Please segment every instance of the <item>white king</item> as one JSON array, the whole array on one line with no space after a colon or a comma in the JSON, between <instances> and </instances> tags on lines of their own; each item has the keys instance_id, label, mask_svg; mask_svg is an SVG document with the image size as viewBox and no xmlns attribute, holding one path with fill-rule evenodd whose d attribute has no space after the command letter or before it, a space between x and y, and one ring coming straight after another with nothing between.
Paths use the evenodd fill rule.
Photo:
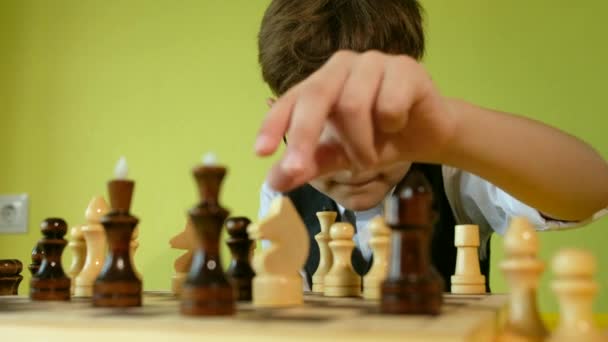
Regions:
<instances>
[{"instance_id":1,"label":"white king","mask_svg":"<svg viewBox=\"0 0 608 342\"><path fill-rule=\"evenodd\" d=\"M116 180L117 179L119 179L123 180L127 179L128 173L128 167L127 162L125 157L124 156L119 159L117 163L114 171Z\"/></svg>"}]
</instances>

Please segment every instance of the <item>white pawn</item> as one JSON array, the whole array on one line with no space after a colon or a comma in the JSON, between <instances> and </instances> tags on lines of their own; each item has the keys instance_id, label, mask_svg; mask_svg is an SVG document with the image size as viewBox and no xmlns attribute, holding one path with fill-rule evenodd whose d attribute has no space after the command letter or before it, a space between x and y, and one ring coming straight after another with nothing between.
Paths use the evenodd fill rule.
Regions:
<instances>
[{"instance_id":1,"label":"white pawn","mask_svg":"<svg viewBox=\"0 0 608 342\"><path fill-rule=\"evenodd\" d=\"M560 305L560 321L557 328L548 341L553 342L580 341L591 342L608 341L606 337L601 335L593 320L593 301L598 289L598 285L593 279L596 269L596 260L589 252L573 249L563 249L553 259L552 266L555 277L552 283L552 288L558 298Z\"/></svg>"},{"instance_id":2,"label":"white pawn","mask_svg":"<svg viewBox=\"0 0 608 342\"><path fill-rule=\"evenodd\" d=\"M355 272L351 263L351 255L355 246L353 241L354 229L350 223L342 222L332 224L330 231L330 236L332 241L328 243L333 255L333 264L330 270L326 275L324 281L324 295L330 297L353 297L360 296L361 292L361 277Z\"/></svg>"},{"instance_id":3,"label":"white pawn","mask_svg":"<svg viewBox=\"0 0 608 342\"><path fill-rule=\"evenodd\" d=\"M254 256L253 266L256 274L252 282L252 302L255 307L276 307L298 305L303 304L303 295L302 290L303 280L298 271L304 266L309 251L309 241L307 229L290 199L284 196L279 196L273 200L270 206L268 215L256 224L250 224L247 230L251 239L262 239L270 242L270 246Z\"/></svg>"},{"instance_id":4,"label":"white pawn","mask_svg":"<svg viewBox=\"0 0 608 342\"><path fill-rule=\"evenodd\" d=\"M329 271L333 263L333 257L328 245L329 241L331 240L329 232L331 226L335 221L337 213L333 211L323 211L316 214L320 223L321 232L315 235L315 239L318 243L320 254L319 264L315 272L312 277L312 292L317 293L323 293L324 289L324 280L325 276Z\"/></svg>"},{"instance_id":5,"label":"white pawn","mask_svg":"<svg viewBox=\"0 0 608 342\"><path fill-rule=\"evenodd\" d=\"M504 248L506 259L502 261L500 267L504 274L509 285L510 292L508 318L502 333L497 340L501 342L505 341L543 341L547 335L547 331L540 317L536 302L539 279L544 269L544 263L538 259L539 243L536 231L525 217L514 217L504 237Z\"/></svg>"},{"instance_id":6,"label":"white pawn","mask_svg":"<svg viewBox=\"0 0 608 342\"><path fill-rule=\"evenodd\" d=\"M107 204L103 197L99 196L92 199L87 208L85 214L86 219L88 223L82 229L86 243L87 253L84 266L80 273L76 278L75 283L74 295L82 297L91 297L93 293L93 285L101 270L105 261L106 249L106 237L104 229L100 222L101 218L108 213L109 209Z\"/></svg>"},{"instance_id":7,"label":"white pawn","mask_svg":"<svg viewBox=\"0 0 608 342\"><path fill-rule=\"evenodd\" d=\"M485 280L485 276L480 273L478 248L480 244L479 233L479 229L477 225L457 225L455 228L455 236L454 241L457 248L457 254L455 274L451 278L451 293L458 294L484 294L486 291Z\"/></svg>"},{"instance_id":8,"label":"white pawn","mask_svg":"<svg viewBox=\"0 0 608 342\"><path fill-rule=\"evenodd\" d=\"M136 226L134 230L133 231L130 244L130 261L134 271L139 279L143 279L139 273L136 269L134 261L134 257L135 253L139 246L138 238L139 234L139 226Z\"/></svg>"},{"instance_id":9,"label":"white pawn","mask_svg":"<svg viewBox=\"0 0 608 342\"><path fill-rule=\"evenodd\" d=\"M369 271L365 276L363 280L363 297L367 299L380 299L381 290L381 284L387 276L389 265L388 261L390 252L390 241L391 229L386 224L384 220L381 216L377 216L369 222L369 228L371 235L369 243L373 253L373 263Z\"/></svg>"},{"instance_id":10,"label":"white pawn","mask_svg":"<svg viewBox=\"0 0 608 342\"><path fill-rule=\"evenodd\" d=\"M67 273L70 278L72 279L71 284L71 294L74 295L75 283L75 279L81 271L84 265L86 254L86 243L84 239L84 235L82 231L83 225L79 225L71 228L70 233L71 239L68 245L72 252L72 262L70 268Z\"/></svg>"}]
</instances>

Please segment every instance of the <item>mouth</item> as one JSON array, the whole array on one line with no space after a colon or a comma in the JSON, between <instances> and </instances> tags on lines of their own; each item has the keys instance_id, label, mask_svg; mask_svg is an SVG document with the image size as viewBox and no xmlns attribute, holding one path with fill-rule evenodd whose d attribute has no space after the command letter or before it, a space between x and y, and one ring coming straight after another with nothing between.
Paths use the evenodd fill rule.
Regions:
<instances>
[{"instance_id":1,"label":"mouth","mask_svg":"<svg viewBox=\"0 0 608 342\"><path fill-rule=\"evenodd\" d=\"M372 182L374 180L366 180L368 181L354 182L349 182L343 183L339 182L336 184L340 185L352 187L360 187L368 184Z\"/></svg>"},{"instance_id":2,"label":"mouth","mask_svg":"<svg viewBox=\"0 0 608 342\"><path fill-rule=\"evenodd\" d=\"M375 177L359 180L339 181L335 180L331 182L335 184L333 185L340 185L350 187L361 187L369 184L376 181L380 178L379 176L375 176Z\"/></svg>"}]
</instances>

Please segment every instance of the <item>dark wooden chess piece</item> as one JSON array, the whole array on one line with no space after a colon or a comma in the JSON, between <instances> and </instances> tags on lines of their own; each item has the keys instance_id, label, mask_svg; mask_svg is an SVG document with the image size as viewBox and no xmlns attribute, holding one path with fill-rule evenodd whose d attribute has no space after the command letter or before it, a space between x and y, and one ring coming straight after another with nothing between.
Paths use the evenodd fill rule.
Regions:
<instances>
[{"instance_id":1,"label":"dark wooden chess piece","mask_svg":"<svg viewBox=\"0 0 608 342\"><path fill-rule=\"evenodd\" d=\"M219 240L224 222L228 215L228 211L221 206L218 201L219 192L222 181L226 173L226 167L204 165L194 168L193 173L197 183L201 202L190 210L189 214L196 232L200 238L200 247L196 250L188 277L182 288L181 313L187 315L230 315L235 313L235 303L233 289L222 269L219 250L220 245Z\"/></svg>"},{"instance_id":2,"label":"dark wooden chess piece","mask_svg":"<svg viewBox=\"0 0 608 342\"><path fill-rule=\"evenodd\" d=\"M226 273L231 281L234 288L237 301L252 301L252 279L256 275L250 264L249 260L251 248L253 241L248 237L247 228L251 222L247 217L233 217L226 220L226 227L230 237L226 242L230 249L232 254L232 261Z\"/></svg>"},{"instance_id":3,"label":"dark wooden chess piece","mask_svg":"<svg viewBox=\"0 0 608 342\"><path fill-rule=\"evenodd\" d=\"M122 179L116 179L108 182L111 211L100 219L104 227L108 243L108 253L103 267L94 284L93 293L93 305L99 307L129 307L142 306L142 282L137 275L131 262L130 249L132 233L140 220L130 214L130 209L134 187L134 181Z\"/></svg>"},{"instance_id":4,"label":"dark wooden chess piece","mask_svg":"<svg viewBox=\"0 0 608 342\"><path fill-rule=\"evenodd\" d=\"M70 300L70 287L71 281L64 272L61 262L61 255L68 241L63 238L67 231L67 224L63 219L57 218L50 218L43 221L41 225L41 230L44 236L39 242L43 255L43 259L39 269L30 282L30 298L33 300L40 300L44 301L48 300L65 301Z\"/></svg>"},{"instance_id":5,"label":"dark wooden chess piece","mask_svg":"<svg viewBox=\"0 0 608 342\"><path fill-rule=\"evenodd\" d=\"M381 294L381 312L391 314L425 314L436 315L440 313L442 302L443 280L431 263L430 243L435 217L435 213L432 208L433 201L432 188L422 172L412 168L403 181L398 184L393 194L387 201L385 208L385 221L391 228L391 243L393 256L390 260L388 276L382 285Z\"/></svg>"},{"instance_id":6,"label":"dark wooden chess piece","mask_svg":"<svg viewBox=\"0 0 608 342\"><path fill-rule=\"evenodd\" d=\"M32 262L28 267L29 270L32 276L32 278L34 278L38 271L44 257L44 254L40 245L40 243L36 243L36 245L33 249L31 255Z\"/></svg>"},{"instance_id":7,"label":"dark wooden chess piece","mask_svg":"<svg viewBox=\"0 0 608 342\"><path fill-rule=\"evenodd\" d=\"M13 259L6 260L0 260L0 296L11 295L18 295L18 288L23 278L20 274L23 268L22 264L19 260Z\"/></svg>"}]
</instances>

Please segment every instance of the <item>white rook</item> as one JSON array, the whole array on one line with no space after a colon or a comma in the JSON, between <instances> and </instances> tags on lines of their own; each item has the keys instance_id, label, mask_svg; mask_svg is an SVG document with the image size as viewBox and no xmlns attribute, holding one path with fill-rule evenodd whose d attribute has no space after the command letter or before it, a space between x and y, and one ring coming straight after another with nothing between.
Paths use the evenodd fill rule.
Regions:
<instances>
[{"instance_id":1,"label":"white rook","mask_svg":"<svg viewBox=\"0 0 608 342\"><path fill-rule=\"evenodd\" d=\"M478 250L480 244L479 233L479 229L477 225L457 225L455 228L455 234L454 243L457 248L456 268L455 273L451 278L451 292L457 294L482 294L486 292L485 280L485 276L480 273Z\"/></svg>"}]
</instances>

